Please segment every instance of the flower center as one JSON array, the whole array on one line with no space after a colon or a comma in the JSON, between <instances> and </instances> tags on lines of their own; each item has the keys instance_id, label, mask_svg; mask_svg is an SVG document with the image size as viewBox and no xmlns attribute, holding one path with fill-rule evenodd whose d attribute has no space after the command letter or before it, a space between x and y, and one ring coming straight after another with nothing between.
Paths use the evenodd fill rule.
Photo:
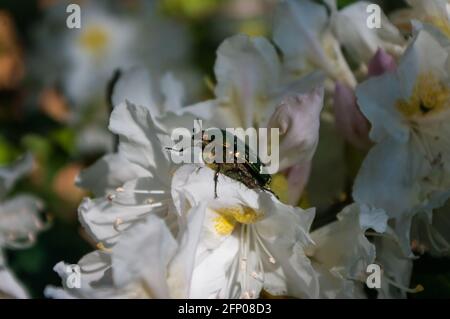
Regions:
<instances>
[{"instance_id":1,"label":"flower center","mask_svg":"<svg viewBox=\"0 0 450 319\"><path fill-rule=\"evenodd\" d=\"M214 220L214 226L217 233L221 235L228 235L232 233L237 223L244 224L252 224L258 221L262 217L262 213L258 212L253 209L249 207L243 206L237 206L233 207L221 208L214 210L218 215Z\"/></svg>"},{"instance_id":2,"label":"flower center","mask_svg":"<svg viewBox=\"0 0 450 319\"><path fill-rule=\"evenodd\" d=\"M438 29L445 35L449 38L450 38L450 21L444 18L438 17L428 17L430 18L426 19L428 21Z\"/></svg>"},{"instance_id":3,"label":"flower center","mask_svg":"<svg viewBox=\"0 0 450 319\"><path fill-rule=\"evenodd\" d=\"M424 116L430 114L435 113L448 107L450 100L450 88L441 81L432 73L424 73L419 76L412 93L411 97L407 100L401 99L396 102L396 106L399 111L407 117L420 116Z\"/></svg>"},{"instance_id":4,"label":"flower center","mask_svg":"<svg viewBox=\"0 0 450 319\"><path fill-rule=\"evenodd\" d=\"M101 55L105 50L108 43L109 37L108 33L100 26L89 26L81 35L79 40L82 47L94 55L97 56Z\"/></svg>"}]
</instances>

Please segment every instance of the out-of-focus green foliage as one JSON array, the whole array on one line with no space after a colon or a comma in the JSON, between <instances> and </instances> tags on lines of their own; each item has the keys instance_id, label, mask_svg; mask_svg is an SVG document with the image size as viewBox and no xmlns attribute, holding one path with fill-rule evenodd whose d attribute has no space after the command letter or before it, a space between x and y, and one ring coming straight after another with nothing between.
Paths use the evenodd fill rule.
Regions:
<instances>
[{"instance_id":1,"label":"out-of-focus green foliage","mask_svg":"<svg viewBox=\"0 0 450 319\"><path fill-rule=\"evenodd\" d=\"M188 0L190 1L182 0L162 0L160 4L163 10L170 14L183 16L187 18L194 19L204 16L209 13L213 11L222 3L228 0Z\"/></svg>"},{"instance_id":2,"label":"out-of-focus green foliage","mask_svg":"<svg viewBox=\"0 0 450 319\"><path fill-rule=\"evenodd\" d=\"M19 154L18 150L12 145L2 136L0 136L0 165L5 165L13 161Z\"/></svg>"}]
</instances>

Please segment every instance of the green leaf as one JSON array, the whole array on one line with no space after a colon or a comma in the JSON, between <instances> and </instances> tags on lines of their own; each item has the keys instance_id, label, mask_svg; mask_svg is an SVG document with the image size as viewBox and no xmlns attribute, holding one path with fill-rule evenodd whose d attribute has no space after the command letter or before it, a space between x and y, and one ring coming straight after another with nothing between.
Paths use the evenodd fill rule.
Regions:
<instances>
[{"instance_id":1,"label":"green leaf","mask_svg":"<svg viewBox=\"0 0 450 319\"><path fill-rule=\"evenodd\" d=\"M52 152L52 146L50 142L45 138L41 136L34 134L27 134L22 140L22 144L23 144L25 148L29 150L38 157L44 159L48 159L50 156Z\"/></svg>"},{"instance_id":2,"label":"green leaf","mask_svg":"<svg viewBox=\"0 0 450 319\"><path fill-rule=\"evenodd\" d=\"M76 138L75 133L72 129L68 128L63 128L56 131L54 131L51 135L51 139L59 146L65 151L69 154L73 154L75 150L75 144Z\"/></svg>"},{"instance_id":3,"label":"green leaf","mask_svg":"<svg viewBox=\"0 0 450 319\"><path fill-rule=\"evenodd\" d=\"M4 137L0 136L0 165L5 165L10 163L19 156L20 153L19 150L12 146Z\"/></svg>"}]
</instances>

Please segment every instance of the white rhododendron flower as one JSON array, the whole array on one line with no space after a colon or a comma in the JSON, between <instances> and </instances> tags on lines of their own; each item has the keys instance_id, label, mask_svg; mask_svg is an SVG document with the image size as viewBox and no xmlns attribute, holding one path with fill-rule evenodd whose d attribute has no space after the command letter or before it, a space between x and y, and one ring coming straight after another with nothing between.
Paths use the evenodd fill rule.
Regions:
<instances>
[{"instance_id":1,"label":"white rhododendron flower","mask_svg":"<svg viewBox=\"0 0 450 319\"><path fill-rule=\"evenodd\" d=\"M43 206L42 202L33 196L22 194L16 195L10 198L4 198L12 188L16 181L31 170L33 162L32 156L28 154L9 167L0 167L0 298L27 298L28 294L17 280L13 274L7 269L7 265L3 255L2 248L17 249L26 248L33 244L36 238L36 234L44 229L45 225L38 215Z\"/></svg>"},{"instance_id":2,"label":"white rhododendron flower","mask_svg":"<svg viewBox=\"0 0 450 319\"><path fill-rule=\"evenodd\" d=\"M186 79L192 79L196 77L194 73L183 65L189 56L190 41L188 32L182 25L172 20L164 18L158 13L155 5L142 2L136 3L137 9L127 8L126 4L112 4L107 1L93 1L89 0L80 4L82 15L82 27L73 29L63 28L51 29L52 25L65 25L67 15L65 11L69 2L65 1L52 6L45 17L45 23L36 30L36 37L40 50L35 58L40 64L32 65L32 69L37 68L36 72L41 72L41 67L45 67L46 76L43 80L49 85L59 84L77 109L83 108L96 101L104 98L104 91L109 80L116 69L125 69L137 65L144 65L151 68L156 73L161 74L169 69L175 70ZM52 50L57 50L61 53L56 56Z\"/></svg>"},{"instance_id":3,"label":"white rhododendron flower","mask_svg":"<svg viewBox=\"0 0 450 319\"><path fill-rule=\"evenodd\" d=\"M356 93L361 110L372 125L370 138L377 143L369 153L363 164L354 186L354 196L357 202L384 209L391 218L396 220L395 230L400 239L405 250L409 250L410 242L410 231L412 216L419 211L424 211L430 214L432 209L443 205L450 192L450 152L448 145L450 102L449 70L447 66L448 52L429 33L422 31L416 37L402 58L396 71L366 81L357 88Z\"/></svg>"},{"instance_id":4,"label":"white rhododendron flower","mask_svg":"<svg viewBox=\"0 0 450 319\"><path fill-rule=\"evenodd\" d=\"M433 256L450 256L450 241L448 229L450 221L449 206L450 206L448 201L444 206L434 211L431 222L428 214L424 213L417 214L413 219L411 231L411 243L413 251L419 254L429 253Z\"/></svg>"},{"instance_id":5,"label":"white rhododendron flower","mask_svg":"<svg viewBox=\"0 0 450 319\"><path fill-rule=\"evenodd\" d=\"M305 211L283 204L267 191L248 189L244 184L223 175L219 176L217 188L218 198L214 197L214 171L207 167L195 165L184 165L174 171L158 136L158 130L147 108L124 103L115 107L111 116L110 129L120 137L119 153L114 156L107 156L83 173L79 180L80 185L92 185L96 194L107 194L94 200L86 199L79 209L80 219L86 230L104 251L93 253L80 260L84 290L62 290L50 287L46 291L47 296L60 297L113 297L128 296L195 298L202 297L257 298L263 289L272 295L287 295L297 297L318 297L317 279L303 248L312 243L308 231L314 215L313 209ZM89 178L90 173L96 176L103 170L116 177L100 181ZM64 277L64 264L59 264L54 269ZM105 278L97 289L93 281ZM123 169L106 171L118 165ZM115 187L115 191L107 191Z\"/></svg>"},{"instance_id":6,"label":"white rhododendron flower","mask_svg":"<svg viewBox=\"0 0 450 319\"><path fill-rule=\"evenodd\" d=\"M286 175L289 188L288 200L289 204L297 204L308 178L310 169L310 162L316 150L320 123L320 113L323 107L322 76L316 72L297 80L285 79L279 57L275 49L266 39L258 37L254 38L240 35L226 39L218 49L216 62L214 68L217 81L215 88L215 99L210 102L214 105L210 121L219 127L250 128L278 128L280 132L280 159L279 171Z\"/></svg>"},{"instance_id":7,"label":"white rhododendron flower","mask_svg":"<svg viewBox=\"0 0 450 319\"><path fill-rule=\"evenodd\" d=\"M377 299L403 299L407 297L407 293L417 293L423 291L423 288L420 284L413 288L409 288L413 265L413 259L405 253L400 241L392 228L388 227L382 234L378 233L368 234L373 236L373 243L376 249L376 258L375 263L381 266L382 274L381 279L380 277L381 288L377 290Z\"/></svg>"},{"instance_id":8,"label":"white rhododendron flower","mask_svg":"<svg viewBox=\"0 0 450 319\"><path fill-rule=\"evenodd\" d=\"M374 263L376 255L375 246L366 238L365 233L366 229L360 225L360 212L361 208L356 204L347 207L337 216L338 220L313 231L310 235L316 245L310 247L306 251L307 256L311 259L313 267L319 273L320 294L320 298L366 298L363 288L367 275L366 270L368 265Z\"/></svg>"},{"instance_id":9,"label":"white rhododendron flower","mask_svg":"<svg viewBox=\"0 0 450 319\"><path fill-rule=\"evenodd\" d=\"M162 15L156 3L144 1L112 3L104 0L89 0L79 3L82 14L81 27L69 29L66 25L67 16L66 9L71 1L64 1L50 4L43 18L33 33L37 51L31 55L29 66L31 77L37 89L55 90L62 95L65 109L62 122L77 130L76 141L76 151L82 154L94 155L113 151L114 140L105 129L106 121L109 112L111 95L110 88L120 72L139 65L151 69L154 76L161 77L169 70L186 84L184 95L189 101L197 98L201 91L199 76L189 63L191 58L191 36L187 27L180 22ZM176 92L170 92L171 97ZM38 103L43 103L41 97Z\"/></svg>"},{"instance_id":10,"label":"white rhododendron flower","mask_svg":"<svg viewBox=\"0 0 450 319\"><path fill-rule=\"evenodd\" d=\"M266 127L270 117L279 103L289 96L308 92L321 84L322 79L319 74L312 74L297 81L287 81L283 77L283 73L280 61L275 48L269 41L261 37L250 37L242 35L236 35L225 40L218 48L216 62L214 68L217 83L214 90L215 98L212 102L216 104L218 109L217 115L221 117L216 119L218 127L240 127L244 128L255 127Z\"/></svg>"},{"instance_id":11,"label":"white rhododendron flower","mask_svg":"<svg viewBox=\"0 0 450 319\"><path fill-rule=\"evenodd\" d=\"M345 7L341 10L334 10L331 14L330 21L333 32L342 46L344 46L355 61L366 64L370 61L377 51L380 48L395 56L402 55L405 41L399 31L388 19L383 12L381 15L380 28L371 28L367 27L367 8L372 3L364 1L359 1Z\"/></svg>"},{"instance_id":12,"label":"white rhododendron flower","mask_svg":"<svg viewBox=\"0 0 450 319\"><path fill-rule=\"evenodd\" d=\"M186 164L176 171L172 181L172 195L178 214L179 231L176 236L156 213L142 217L120 231L120 237L110 251L98 251L84 257L79 263L82 273L82 289L58 289L47 287L46 294L51 297L114 298L257 298L263 289L271 294L299 297L318 297L318 283L308 258L303 254L303 247L311 243L307 231L314 215L313 211L305 211L282 204L269 193L247 189L242 184L227 177L220 177L218 187L218 198L214 198L213 173L209 168ZM63 278L67 278L64 264L59 264L54 268ZM99 279L102 285L94 285ZM130 205L130 211L136 208Z\"/></svg>"},{"instance_id":13,"label":"white rhododendron flower","mask_svg":"<svg viewBox=\"0 0 450 319\"><path fill-rule=\"evenodd\" d=\"M219 176L218 198L214 198L214 189L211 184L215 173L207 168L198 169L194 166L184 166L175 173L173 187L175 192L174 199L180 207L198 207L197 211L192 211L187 214L204 214L203 225L195 253L195 261L189 297L257 298L262 289L273 295L282 295L303 298L317 297L318 291L317 279L309 261L303 251L305 245L313 243L308 234L308 230L314 216L313 210L304 211L281 203L271 194L261 190L257 191L248 189L241 183L224 176Z\"/></svg>"},{"instance_id":14,"label":"white rhododendron flower","mask_svg":"<svg viewBox=\"0 0 450 319\"><path fill-rule=\"evenodd\" d=\"M97 250L90 253L79 260L77 264L80 268L80 284L79 288L70 285L70 272L65 271L69 265L61 261L54 268L62 280L63 288L58 288L51 286L46 287L44 294L49 298L64 299L82 298L95 299L102 298L127 299L132 298L136 299L149 298L168 298L167 281L167 261L172 257L177 245L176 241L163 220L154 215L150 215L134 225L124 232L120 242L111 250ZM140 275L146 269L151 276L149 281ZM136 257L141 257L143 262L147 262L151 259L151 264L136 263ZM114 254L117 249L120 254ZM134 259L129 259L131 253Z\"/></svg>"},{"instance_id":15,"label":"white rhododendron flower","mask_svg":"<svg viewBox=\"0 0 450 319\"><path fill-rule=\"evenodd\" d=\"M244 35L235 35L224 40L217 50L217 56L214 68L215 77L217 81L214 90L215 98L197 105L200 112L200 106L204 108L205 114L201 117L213 125L222 128L266 128L277 107L287 98L302 94L313 94L320 95L320 89L323 79L319 73L312 73L305 77L294 81L284 79L280 60L275 48L267 39L260 37L251 37ZM312 101L308 108L310 112L320 113L322 106L322 100ZM315 93L310 93L315 89Z\"/></svg>"},{"instance_id":16,"label":"white rhododendron flower","mask_svg":"<svg viewBox=\"0 0 450 319\"><path fill-rule=\"evenodd\" d=\"M40 19L29 35L36 49L28 58L30 79L0 96L17 109L2 111L0 119L13 118L0 134L0 161L7 160L24 147L29 147L40 158L29 184L13 188L17 180L30 171L33 163L29 155L7 167L0 167L0 298L27 298L38 293L39 283L25 282L14 273L39 272L49 259L59 254L68 257L52 266L61 283L42 292L47 298L68 299L292 299L402 299L424 290L433 292L433 280L447 275L433 264L450 253L450 0L361 1L313 0L246 1L236 16L236 7L208 1L126 1L118 3L88 0L77 2L81 10L81 27L70 28L68 0L56 3L39 0ZM9 255L11 250L30 247L46 225L39 216L43 202L31 195L15 194L18 189L31 189L45 198L58 198L50 206L60 220L56 232L79 224L79 232L65 233L55 254L42 253L53 242L46 240L29 255L38 258L29 264L28 252ZM39 112L22 114L21 102L39 105ZM8 53L2 61L7 74L15 72ZM30 130L22 133L19 124L32 122ZM64 189L72 180L81 190ZM92 246L87 254L80 237ZM236 25L244 34L231 34ZM38 100L35 89L43 90ZM430 268L434 277L428 281Z\"/></svg>"},{"instance_id":17,"label":"white rhododendron flower","mask_svg":"<svg viewBox=\"0 0 450 319\"><path fill-rule=\"evenodd\" d=\"M371 145L369 137L370 124L361 112L357 103L354 90L339 82L337 82L335 88L333 98L333 107L336 127L348 142L349 142L354 146L361 149L368 149ZM380 48L368 64L368 70L367 74L369 78L372 77L381 75L389 71L394 71L396 67L395 59Z\"/></svg>"},{"instance_id":18,"label":"white rhododendron flower","mask_svg":"<svg viewBox=\"0 0 450 319\"><path fill-rule=\"evenodd\" d=\"M94 194L101 197L94 199L85 199L79 208L80 220L89 234L97 241L108 247L116 243L120 235L120 229L137 222L149 213L157 211L163 215L167 214L168 207L166 198L170 197L170 181L167 177L171 175L173 169L168 152L164 149L158 134L158 129L153 121L148 109L127 102L116 106L111 116L109 129L119 137L119 146L118 153L105 156L80 175L77 182L81 186L92 190ZM150 197L155 197L155 203L150 202ZM165 134L161 132L161 138Z\"/></svg>"},{"instance_id":19,"label":"white rhododendron flower","mask_svg":"<svg viewBox=\"0 0 450 319\"><path fill-rule=\"evenodd\" d=\"M147 69L139 67L133 67L121 73L120 77L114 87L112 94L112 104L116 106L127 101L139 106L143 106L149 110L156 125L168 135L170 135L173 129L183 127L192 130L195 119L209 119L213 118L212 113L215 105L207 101L191 105L187 105L188 100L185 83L181 81L171 72L167 72L161 77L156 74L151 74Z\"/></svg>"},{"instance_id":20,"label":"white rhododendron flower","mask_svg":"<svg viewBox=\"0 0 450 319\"><path fill-rule=\"evenodd\" d=\"M157 127L148 108L125 102L115 106L111 116L109 129L119 137L118 153L108 154L80 174L77 180L77 185L91 190L96 197L92 199L86 198L79 208L79 218L85 230L93 240L97 242L99 250L85 256L79 262L81 274L81 289L74 289L67 285L68 274L65 270L67 265L62 262L55 266L55 270L62 277L64 289L51 287L47 287L45 295L55 298L117 298L164 297L156 292L152 293L138 283L125 288L123 284L116 285L112 275L113 271L111 250L120 245L123 237L135 240L134 233L146 235L149 230L152 236L167 236L172 239L168 243L167 252L170 257L170 247L176 247L175 234L171 233L177 229L175 208L171 200L171 183L172 165L158 135L165 136ZM159 240L152 240L156 252L165 244ZM94 284L101 279L102 286ZM150 254L155 251L147 247ZM162 259L159 254L155 259Z\"/></svg>"},{"instance_id":21,"label":"white rhododendron flower","mask_svg":"<svg viewBox=\"0 0 450 319\"><path fill-rule=\"evenodd\" d=\"M427 1L417 0L406 0L412 7L412 11L411 15L414 20L412 20L413 27L421 29L424 28L438 39L446 44L446 46L450 46L450 3L446 0L431 0Z\"/></svg>"},{"instance_id":22,"label":"white rhododendron flower","mask_svg":"<svg viewBox=\"0 0 450 319\"><path fill-rule=\"evenodd\" d=\"M416 293L423 290L421 284L414 288L409 288L410 279L412 271L413 260L405 254L393 230L386 224L388 217L384 211L379 209L373 209L367 206L354 203L344 208L337 216L337 220L310 233L315 245L306 250L306 254L311 259L313 267L318 273L321 298L367 298L364 286L369 279L369 265L377 265L381 268L380 281L381 287L376 290L376 297L380 299L393 298L406 298L406 293Z\"/></svg>"},{"instance_id":23,"label":"white rhododendron flower","mask_svg":"<svg viewBox=\"0 0 450 319\"><path fill-rule=\"evenodd\" d=\"M127 100L137 105L146 106L151 112L152 116L159 127L170 135L172 128L183 127L192 129L195 118L204 120L206 124L221 128L280 128L280 171L288 169L287 176L288 184L300 186L298 188L290 187L290 203L297 204L309 174L309 164L314 154L317 145L321 111L323 107L323 91L320 87L321 78L320 74L313 74L300 80L283 83L279 58L274 47L266 39L258 37L252 38L242 35L227 38L218 49L215 70L217 82L214 99L183 107L185 103L183 85L169 74L158 80L143 69L132 69L123 74L116 85L113 94L113 100L115 105Z\"/></svg>"},{"instance_id":24,"label":"white rhododendron flower","mask_svg":"<svg viewBox=\"0 0 450 319\"><path fill-rule=\"evenodd\" d=\"M332 81L341 81L353 88L356 84L356 80L347 63L340 48L340 44L332 33L328 14L327 7L310 0L284 0L277 6L274 20L273 39L283 53L284 61L284 66L290 74L290 76L296 78L317 69L323 70Z\"/></svg>"}]
</instances>

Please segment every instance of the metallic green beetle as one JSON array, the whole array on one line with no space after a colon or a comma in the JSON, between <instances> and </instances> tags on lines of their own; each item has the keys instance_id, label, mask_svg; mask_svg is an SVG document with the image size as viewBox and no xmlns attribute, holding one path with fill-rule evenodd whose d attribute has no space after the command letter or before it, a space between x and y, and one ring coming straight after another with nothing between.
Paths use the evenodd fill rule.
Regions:
<instances>
[{"instance_id":1,"label":"metallic green beetle","mask_svg":"<svg viewBox=\"0 0 450 319\"><path fill-rule=\"evenodd\" d=\"M214 161L206 165L215 171L214 180L214 194L217 199L217 187L219 174L225 175L235 180L240 182L252 190L258 188L273 193L269 187L271 180L271 176L268 174L262 174L261 169L264 165L256 154L251 151L248 145L243 142L239 138L224 130L219 130L222 132L223 140L222 146L223 148L223 159L218 162ZM207 145L214 141L214 138L209 138L208 133L203 131L202 140L202 149L204 150ZM232 161L227 163L225 158L227 154L231 154L233 159ZM233 140L232 145L226 142ZM252 163L250 159L257 159ZM244 152L240 152L237 150L244 150Z\"/></svg>"}]
</instances>

